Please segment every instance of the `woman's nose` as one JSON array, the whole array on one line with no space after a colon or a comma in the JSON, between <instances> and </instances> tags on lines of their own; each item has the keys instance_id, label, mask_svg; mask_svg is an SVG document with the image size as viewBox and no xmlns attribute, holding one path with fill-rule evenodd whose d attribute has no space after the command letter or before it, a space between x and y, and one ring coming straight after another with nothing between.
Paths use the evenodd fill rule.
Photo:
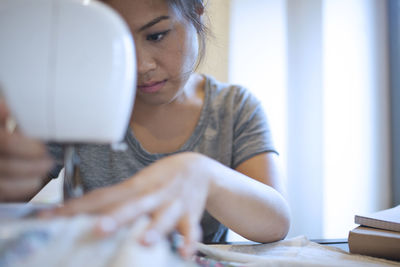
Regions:
<instances>
[{"instance_id":1,"label":"woman's nose","mask_svg":"<svg viewBox=\"0 0 400 267\"><path fill-rule=\"evenodd\" d=\"M137 63L138 73L141 74L145 74L155 69L156 67L156 62L152 54L153 53L151 53L145 49L136 48L138 49L136 50L137 56Z\"/></svg>"}]
</instances>

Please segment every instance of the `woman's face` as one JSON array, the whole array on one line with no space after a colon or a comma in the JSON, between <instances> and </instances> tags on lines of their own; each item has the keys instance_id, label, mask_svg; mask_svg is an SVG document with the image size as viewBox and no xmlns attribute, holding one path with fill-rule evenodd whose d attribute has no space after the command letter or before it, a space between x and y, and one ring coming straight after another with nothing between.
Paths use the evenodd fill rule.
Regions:
<instances>
[{"instance_id":1,"label":"woman's face","mask_svg":"<svg viewBox=\"0 0 400 267\"><path fill-rule=\"evenodd\" d=\"M187 81L195 66L198 54L198 42L196 30L192 24L185 20L177 11L170 9L165 0L109 0L108 3L123 16L130 28L135 41L138 73L136 101L139 101L145 104L157 105L170 103L179 97Z\"/></svg>"}]
</instances>

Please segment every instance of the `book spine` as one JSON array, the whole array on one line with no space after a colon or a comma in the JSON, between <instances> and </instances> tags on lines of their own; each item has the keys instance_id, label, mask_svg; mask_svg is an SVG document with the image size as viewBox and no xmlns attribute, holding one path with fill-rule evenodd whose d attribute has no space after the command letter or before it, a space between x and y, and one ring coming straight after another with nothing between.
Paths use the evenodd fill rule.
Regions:
<instances>
[{"instance_id":1,"label":"book spine","mask_svg":"<svg viewBox=\"0 0 400 267\"><path fill-rule=\"evenodd\" d=\"M393 231L400 232L400 223L388 222L380 220L372 219L356 215L355 218L355 223L358 224L370 227L387 230Z\"/></svg>"},{"instance_id":2,"label":"book spine","mask_svg":"<svg viewBox=\"0 0 400 267\"><path fill-rule=\"evenodd\" d=\"M400 239L392 238L386 236L370 235L369 234L350 231L348 239L348 242L350 253L382 258L393 260L400 261Z\"/></svg>"}]
</instances>

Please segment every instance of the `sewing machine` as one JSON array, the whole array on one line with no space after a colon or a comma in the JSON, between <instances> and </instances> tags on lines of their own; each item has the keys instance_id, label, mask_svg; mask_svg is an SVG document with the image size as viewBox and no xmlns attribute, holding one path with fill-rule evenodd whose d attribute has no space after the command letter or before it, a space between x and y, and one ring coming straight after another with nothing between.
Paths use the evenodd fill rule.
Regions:
<instances>
[{"instance_id":1,"label":"sewing machine","mask_svg":"<svg viewBox=\"0 0 400 267\"><path fill-rule=\"evenodd\" d=\"M19 128L25 135L47 142L53 142L65 145L64 160L64 200L83 194L79 173L79 158L76 152L76 144L85 143L95 143L110 144L113 149L124 148L121 144L128 126L136 91L136 62L134 44L129 28L121 17L113 10L103 3L93 0L0 0L0 90ZM137 241L149 222L145 215L137 220L133 225L121 228L112 237L95 239L91 233L97 221L96 216L81 215L70 218L58 218L48 221L30 217L37 205L17 204L1 204L0 209L0 266L45 266L145 266L195 266L182 260L176 252L175 242L172 234L170 239L164 238L150 248L143 246Z\"/></svg>"},{"instance_id":2,"label":"sewing machine","mask_svg":"<svg viewBox=\"0 0 400 267\"><path fill-rule=\"evenodd\" d=\"M75 145L81 143L106 143L117 147L123 138L129 121L136 90L136 63L133 39L125 22L116 12L101 2L89 0L0 0L0 89L19 128L25 135L47 142L55 142L65 145L64 165L65 169L64 186L64 199L81 195L79 171L79 159L75 150Z\"/></svg>"}]
</instances>

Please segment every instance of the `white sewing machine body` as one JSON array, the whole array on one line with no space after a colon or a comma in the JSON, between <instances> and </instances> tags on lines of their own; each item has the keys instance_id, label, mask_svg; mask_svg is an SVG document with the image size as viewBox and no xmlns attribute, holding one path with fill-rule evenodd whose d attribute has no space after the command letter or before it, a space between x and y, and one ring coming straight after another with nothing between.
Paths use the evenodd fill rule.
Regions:
<instances>
[{"instance_id":1,"label":"white sewing machine body","mask_svg":"<svg viewBox=\"0 0 400 267\"><path fill-rule=\"evenodd\" d=\"M134 100L136 88L136 64L134 44L128 26L116 12L101 2L84 0L0 0L0 88L14 117L23 133L29 136L43 140L64 143L81 143L85 142L108 143L116 143L122 140L127 128Z\"/></svg>"}]
</instances>

